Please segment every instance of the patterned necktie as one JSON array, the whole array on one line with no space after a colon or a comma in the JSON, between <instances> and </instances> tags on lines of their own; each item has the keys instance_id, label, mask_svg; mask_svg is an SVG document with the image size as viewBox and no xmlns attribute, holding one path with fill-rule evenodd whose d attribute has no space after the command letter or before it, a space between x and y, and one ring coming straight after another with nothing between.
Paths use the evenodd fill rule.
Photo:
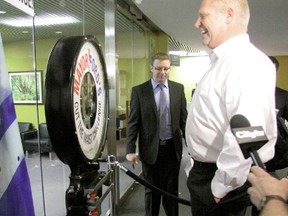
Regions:
<instances>
[{"instance_id":1,"label":"patterned necktie","mask_svg":"<svg viewBox=\"0 0 288 216\"><path fill-rule=\"evenodd\" d=\"M164 85L159 85L160 89L161 88L160 92L159 103L159 110L160 128L160 138L161 140L165 140L166 136L166 128L167 122L166 117L167 107L167 103L166 96L164 90Z\"/></svg>"}]
</instances>

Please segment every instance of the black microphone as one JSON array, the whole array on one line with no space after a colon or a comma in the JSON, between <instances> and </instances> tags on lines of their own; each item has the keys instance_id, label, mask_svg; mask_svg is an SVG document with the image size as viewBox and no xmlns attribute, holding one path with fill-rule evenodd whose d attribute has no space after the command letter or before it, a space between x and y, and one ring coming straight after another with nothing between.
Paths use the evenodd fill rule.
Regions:
<instances>
[{"instance_id":1,"label":"black microphone","mask_svg":"<svg viewBox=\"0 0 288 216\"><path fill-rule=\"evenodd\" d=\"M264 165L259 156L257 150L261 148L262 146L268 142L268 140L262 127L260 126L253 126L251 127L250 123L247 119L247 118L242 115L238 114L236 114L231 118L230 123L231 129L241 149L242 153L246 159L250 157L255 165L260 167L264 169L266 169L265 165Z\"/></svg>"}]
</instances>

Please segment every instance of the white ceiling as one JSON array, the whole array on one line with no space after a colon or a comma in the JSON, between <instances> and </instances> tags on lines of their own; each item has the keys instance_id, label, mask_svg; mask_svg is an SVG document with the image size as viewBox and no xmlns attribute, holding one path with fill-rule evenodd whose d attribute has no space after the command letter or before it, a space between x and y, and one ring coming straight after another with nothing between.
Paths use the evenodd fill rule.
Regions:
<instances>
[{"instance_id":1,"label":"white ceiling","mask_svg":"<svg viewBox=\"0 0 288 216\"><path fill-rule=\"evenodd\" d=\"M202 45L199 31L193 26L198 16L198 10L201 0L134 0L135 3L140 10L153 22L167 34L179 41L192 48L202 50L206 48ZM275 55L279 56L284 55L288 55L288 16L287 12L288 6L288 0L249 0L251 16L248 33L253 44L255 45L268 55Z\"/></svg>"},{"instance_id":2,"label":"white ceiling","mask_svg":"<svg viewBox=\"0 0 288 216\"><path fill-rule=\"evenodd\" d=\"M190 47L191 49L202 50L207 49L202 45L199 31L194 26L198 14L198 10L201 0L124 0L131 4L135 3L138 8L157 26L173 38L182 43ZM248 32L253 43L268 55L288 55L288 16L286 15L288 7L288 0L250 0L251 18ZM104 4L105 0L97 0L92 1L88 0L55 0L51 1L43 0L34 0L35 4L36 19L43 16L48 17L52 17L56 15L70 15L82 21L83 15L83 6L85 9L85 24L86 34L98 35L104 32ZM3 0L0 0L0 10L6 10L8 13L0 15L0 30L2 38L4 42L31 39L31 34L23 34L21 31L30 29L10 27L1 23L4 18L9 18L20 19L19 17L26 16L18 10L14 8ZM76 24L50 26L43 28L36 28L36 38L38 39L55 37L55 31L58 31L61 26L62 36L79 35L83 33L83 25L81 22ZM129 32L131 29L131 21L125 18L122 13L117 12L117 17L116 22L117 32ZM124 56L131 54L121 39L121 43L117 45L119 49L119 55ZM146 53L141 49L142 45L133 44L138 47L134 52ZM174 46L179 49L183 48L182 45ZM140 39L137 35L136 39Z\"/></svg>"}]
</instances>

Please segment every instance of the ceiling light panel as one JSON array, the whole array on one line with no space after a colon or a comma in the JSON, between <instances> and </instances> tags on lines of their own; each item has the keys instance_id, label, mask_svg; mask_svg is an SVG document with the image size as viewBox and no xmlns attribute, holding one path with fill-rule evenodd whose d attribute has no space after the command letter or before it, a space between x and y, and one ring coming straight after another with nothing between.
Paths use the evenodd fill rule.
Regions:
<instances>
[{"instance_id":1,"label":"ceiling light panel","mask_svg":"<svg viewBox=\"0 0 288 216\"><path fill-rule=\"evenodd\" d=\"M80 21L72 17L63 17L55 15L51 15L48 17L36 17L35 20L35 26L42 26L61 25L68 24L79 23ZM5 25L16 27L32 27L33 23L31 18L27 18L17 17L15 18L1 19L0 22L1 23Z\"/></svg>"}]
</instances>

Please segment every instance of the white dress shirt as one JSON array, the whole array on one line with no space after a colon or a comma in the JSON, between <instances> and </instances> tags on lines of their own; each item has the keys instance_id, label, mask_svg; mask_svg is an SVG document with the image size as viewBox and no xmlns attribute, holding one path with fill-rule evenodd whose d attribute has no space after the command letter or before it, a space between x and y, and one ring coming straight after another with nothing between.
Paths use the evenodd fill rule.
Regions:
<instances>
[{"instance_id":1,"label":"white dress shirt","mask_svg":"<svg viewBox=\"0 0 288 216\"><path fill-rule=\"evenodd\" d=\"M251 159L245 159L233 134L230 127L230 120L236 114L240 114L246 117L252 126L262 126L269 141L258 152L263 162L266 162L274 156L274 147L276 140L277 133L275 111L275 83L276 75L275 68L267 56L251 44L247 34L242 34L231 39L214 49L210 57L211 60L210 67L199 83L194 94L188 113L186 128L186 140L190 154L194 160L205 162L212 162L217 164L217 170L211 184L212 192L215 197L222 198L231 191L243 185L247 179L251 164Z\"/></svg>"}]
</instances>

